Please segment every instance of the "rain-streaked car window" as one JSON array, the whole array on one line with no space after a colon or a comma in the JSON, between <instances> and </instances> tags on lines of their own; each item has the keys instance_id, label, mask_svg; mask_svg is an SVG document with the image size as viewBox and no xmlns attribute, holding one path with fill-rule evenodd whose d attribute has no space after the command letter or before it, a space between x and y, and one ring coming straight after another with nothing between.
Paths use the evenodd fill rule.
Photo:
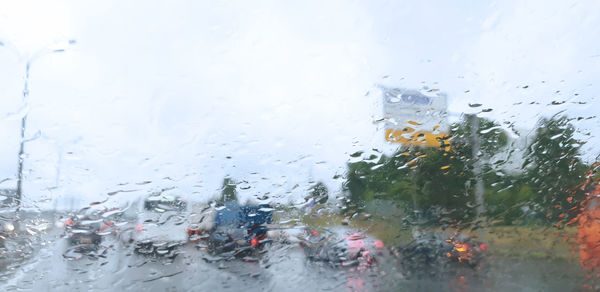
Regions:
<instances>
[{"instance_id":1,"label":"rain-streaked car window","mask_svg":"<svg viewBox=\"0 0 600 292\"><path fill-rule=\"evenodd\" d=\"M92 3L79 1L3 1L0 8L0 291L595 291L600 290L600 154L599 146L600 1L362 1L128 1L106 0Z\"/></svg>"}]
</instances>

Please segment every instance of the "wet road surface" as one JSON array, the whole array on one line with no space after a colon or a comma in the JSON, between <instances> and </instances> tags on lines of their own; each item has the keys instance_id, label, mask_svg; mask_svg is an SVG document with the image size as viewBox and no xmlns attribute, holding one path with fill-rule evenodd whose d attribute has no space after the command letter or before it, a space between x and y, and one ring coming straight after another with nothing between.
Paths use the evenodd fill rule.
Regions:
<instances>
[{"instance_id":1,"label":"wet road surface","mask_svg":"<svg viewBox=\"0 0 600 292\"><path fill-rule=\"evenodd\" d=\"M60 238L58 230L47 234L41 240L44 244L36 244L36 249L13 270L4 272L1 290L10 291L241 291L396 291L400 290L415 291L576 291L594 290L583 286L589 281L577 263L555 259L514 259L490 257L477 269L464 267L442 272L424 271L408 276L399 269L395 260L390 257L380 259L377 267L361 271L346 268L336 269L326 265L307 261L300 247L295 245L274 245L257 262L229 261L215 259L205 251L196 249L195 245L190 243L180 249L181 253L173 260L149 257L133 254L130 247L125 246L116 239L106 239L98 250L87 254L73 252L65 239Z\"/></svg>"}]
</instances>

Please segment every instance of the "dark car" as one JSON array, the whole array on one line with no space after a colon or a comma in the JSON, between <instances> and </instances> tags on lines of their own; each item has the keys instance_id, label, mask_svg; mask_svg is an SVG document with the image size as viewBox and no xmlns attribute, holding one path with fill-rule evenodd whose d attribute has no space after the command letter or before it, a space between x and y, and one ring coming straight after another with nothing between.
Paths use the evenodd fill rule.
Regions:
<instances>
[{"instance_id":1,"label":"dark car","mask_svg":"<svg viewBox=\"0 0 600 292\"><path fill-rule=\"evenodd\" d=\"M272 215L273 211L268 204L256 205L241 205L236 202L228 202L215 208L214 227L205 237L200 237L198 247L206 247L211 253L226 257L243 258L257 253L266 245L271 242L267 237L267 228L266 224L272 223ZM192 229L187 232L194 232Z\"/></svg>"},{"instance_id":2,"label":"dark car","mask_svg":"<svg viewBox=\"0 0 600 292\"><path fill-rule=\"evenodd\" d=\"M89 212L86 214L79 214L72 216L65 220L64 224L65 228L66 237L71 245L99 245L103 239L103 235L108 234L107 230L111 227L112 223L102 217L99 212Z\"/></svg>"},{"instance_id":3,"label":"dark car","mask_svg":"<svg viewBox=\"0 0 600 292\"><path fill-rule=\"evenodd\" d=\"M475 239L465 235L461 234L426 233L417 236L414 240L407 244L394 248L393 251L398 259L401 266L404 271L409 274L415 274L419 272L434 273L438 272L449 271L459 267L472 268L479 266L482 261L487 250L486 244L482 243Z\"/></svg>"}]
</instances>

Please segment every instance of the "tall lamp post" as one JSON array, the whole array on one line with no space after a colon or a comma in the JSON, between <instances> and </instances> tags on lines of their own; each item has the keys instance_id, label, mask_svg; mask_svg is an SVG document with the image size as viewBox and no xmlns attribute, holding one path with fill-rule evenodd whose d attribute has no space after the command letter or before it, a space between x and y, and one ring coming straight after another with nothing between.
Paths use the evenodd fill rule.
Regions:
<instances>
[{"instance_id":1,"label":"tall lamp post","mask_svg":"<svg viewBox=\"0 0 600 292\"><path fill-rule=\"evenodd\" d=\"M473 171L476 182L474 192L475 190L476 212L477 219L478 225L484 218L485 207L484 192L484 186L482 170L482 166L480 154L481 142L479 135L479 117L475 114L471 114L467 116L471 123L472 156L473 162ZM482 229L479 229L479 235L482 240L485 234Z\"/></svg>"},{"instance_id":2,"label":"tall lamp post","mask_svg":"<svg viewBox=\"0 0 600 292\"><path fill-rule=\"evenodd\" d=\"M18 155L17 186L15 196L10 199L10 204L12 205L16 203L17 207L17 211L20 209L22 201L23 185L23 169L25 154L25 145L29 140L25 138L28 113L25 112L21 119L20 136L20 143ZM56 42L43 49L42 49L27 57L26 67L25 68L24 85L22 93L22 101L24 105L28 102L29 93L29 86L30 70L32 63L41 57L53 53L61 53L65 51L67 47L76 43L76 40L68 40L65 45L66 46L56 47L62 42ZM10 47L17 56L22 57L19 51L13 46ZM6 47L6 43L1 41L0 42L0 47Z\"/></svg>"}]
</instances>

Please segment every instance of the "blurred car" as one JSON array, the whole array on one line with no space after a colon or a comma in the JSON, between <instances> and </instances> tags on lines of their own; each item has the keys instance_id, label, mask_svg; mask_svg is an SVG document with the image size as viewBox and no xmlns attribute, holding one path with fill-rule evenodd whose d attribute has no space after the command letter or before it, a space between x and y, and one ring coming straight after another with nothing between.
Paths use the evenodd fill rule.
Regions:
<instances>
[{"instance_id":1,"label":"blurred car","mask_svg":"<svg viewBox=\"0 0 600 292\"><path fill-rule=\"evenodd\" d=\"M335 267L355 267L366 268L375 265L377 261L377 256L381 256L385 251L383 242L368 235L366 233L340 227L331 229L315 230L308 229L304 239L300 243L307 258L312 261L323 262Z\"/></svg>"},{"instance_id":2,"label":"blurred car","mask_svg":"<svg viewBox=\"0 0 600 292\"><path fill-rule=\"evenodd\" d=\"M486 244L463 234L424 233L416 236L414 240L407 244L394 248L393 252L399 260L400 265L405 272L411 274L417 273L421 271L432 272L446 270L451 270L457 267L475 268L481 263L485 256L487 249Z\"/></svg>"},{"instance_id":3,"label":"blurred car","mask_svg":"<svg viewBox=\"0 0 600 292\"><path fill-rule=\"evenodd\" d=\"M199 228L200 223L196 222L192 222L187 230L191 240L199 242L197 247L202 248L206 248L211 253L226 257L230 257L241 258L253 255L260 252L270 241L267 237L267 233L268 229L266 225L272 223L272 216L273 210L268 204L254 205L241 205L234 201L230 201L214 208L212 216L204 216L202 223L206 229ZM210 227L206 231L207 222L204 220L210 220Z\"/></svg>"},{"instance_id":4,"label":"blurred car","mask_svg":"<svg viewBox=\"0 0 600 292\"><path fill-rule=\"evenodd\" d=\"M134 244L134 252L141 254L174 257L177 253L176 248L186 243L188 239L188 235L185 231L185 224L188 216L187 201L179 197L170 195L159 194L157 195L152 195L145 199L143 203L143 210L140 212L135 230L131 233L131 240Z\"/></svg>"},{"instance_id":5,"label":"blurred car","mask_svg":"<svg viewBox=\"0 0 600 292\"><path fill-rule=\"evenodd\" d=\"M102 217L100 212L92 210L85 210L77 214L69 217L64 221L64 225L66 237L71 245L98 245L102 242L103 236L109 233L107 231L112 224L110 221L106 220Z\"/></svg>"}]
</instances>

